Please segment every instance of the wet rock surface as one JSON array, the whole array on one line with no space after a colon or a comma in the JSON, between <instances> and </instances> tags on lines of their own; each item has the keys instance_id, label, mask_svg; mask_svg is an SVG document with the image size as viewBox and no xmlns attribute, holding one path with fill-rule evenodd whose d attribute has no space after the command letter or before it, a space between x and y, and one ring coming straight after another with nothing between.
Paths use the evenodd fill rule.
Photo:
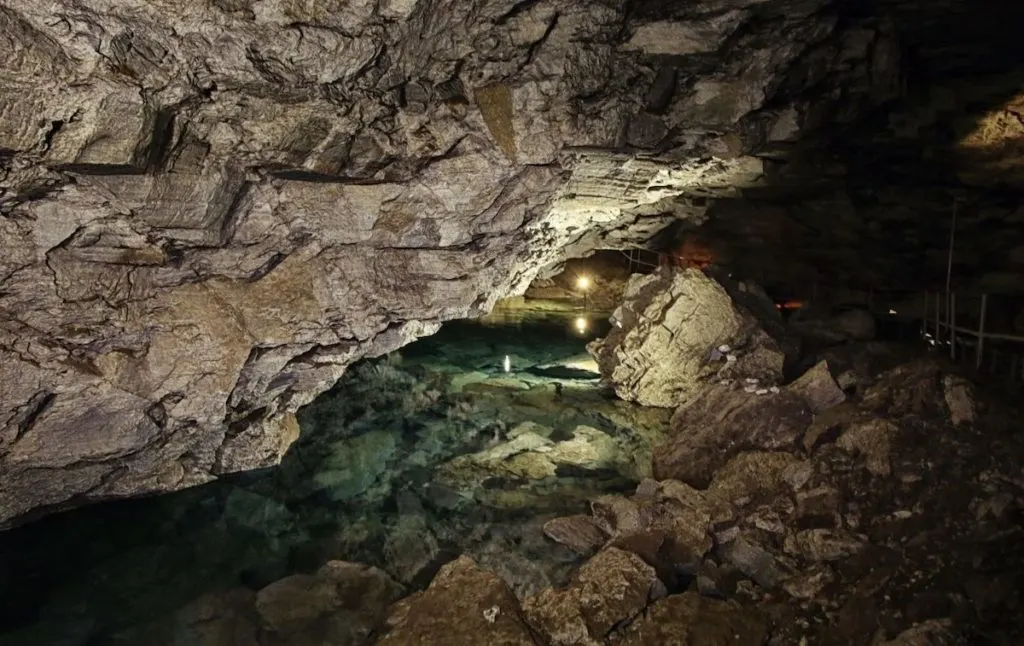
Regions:
<instances>
[{"instance_id":1,"label":"wet rock surface","mask_svg":"<svg viewBox=\"0 0 1024 646\"><path fill-rule=\"evenodd\" d=\"M44 603L27 596L4 608L5 617L36 615L35 622L0 636L1 644L50 643L63 633L71 644L231 645L512 644L573 646L706 643L768 645L986 644L1014 646L1024 637L1021 557L1024 441L1016 432L1014 409L929 357L901 362L880 373L862 375L859 388L839 391L827 363L817 362L797 381L760 394L741 381L704 383L700 398L671 411L640 408L611 398L594 377L553 381L530 368L574 362L583 340L569 336L563 351L531 355L528 336L520 345L488 345L508 330L491 330L478 348L467 327L453 335L356 369L334 398L308 410L302 422L319 432L299 438L291 458L268 478L248 477L181 504L152 509L161 523L137 528L158 538L154 543L118 535L105 546L84 536L87 550L107 549L106 561L73 550L39 552L69 571L88 556L91 565L50 590ZM17 567L32 567L32 551L19 547L27 563L5 562L8 581ZM73 524L60 528L68 540L84 540ZM158 570L163 585L155 595L149 573Z\"/></svg>"}]
</instances>

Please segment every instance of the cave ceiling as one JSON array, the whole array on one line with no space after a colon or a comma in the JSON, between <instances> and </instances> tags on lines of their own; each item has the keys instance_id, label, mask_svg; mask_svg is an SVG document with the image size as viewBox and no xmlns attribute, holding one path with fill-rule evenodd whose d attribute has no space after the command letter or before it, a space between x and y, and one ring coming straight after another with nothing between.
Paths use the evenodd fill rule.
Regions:
<instances>
[{"instance_id":1,"label":"cave ceiling","mask_svg":"<svg viewBox=\"0 0 1024 646\"><path fill-rule=\"evenodd\" d=\"M999 256L1020 229L1020 49L1013 28L1024 16L1015 3L966 1L714 0L684 2L540 0L0 0L0 40L6 53L0 78L0 425L0 525L83 502L175 490L230 472L274 464L296 434L294 411L334 383L352 361L390 351L454 318L479 315L504 295L520 292L545 268L597 248L640 244L670 224L703 225L758 271L792 283L817 275L925 285L941 266L933 247L944 240L951 204L957 202L977 262L962 270L1012 272L1022 253Z\"/></svg>"}]
</instances>

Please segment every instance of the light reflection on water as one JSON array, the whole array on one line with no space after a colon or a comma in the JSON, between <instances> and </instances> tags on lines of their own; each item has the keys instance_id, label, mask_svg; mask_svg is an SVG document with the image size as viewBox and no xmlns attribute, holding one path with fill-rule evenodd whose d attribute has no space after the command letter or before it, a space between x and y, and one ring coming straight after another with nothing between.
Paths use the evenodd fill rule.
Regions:
<instances>
[{"instance_id":1,"label":"light reflection on water","mask_svg":"<svg viewBox=\"0 0 1024 646\"><path fill-rule=\"evenodd\" d=\"M310 571L328 559L348 559L390 567L384 546L411 499L423 509L442 548L437 560L480 547L479 527L491 527L488 541L507 534L511 550L519 540L533 551L518 558L545 563L551 577L568 571L575 557L545 543L536 526L529 541L515 535L528 529L534 517L580 512L588 499L604 491L628 489L635 480L610 471L566 473L524 494L498 489L472 501L437 486L433 473L438 464L488 447L503 432L526 420L567 433L582 424L612 435L625 432L619 422L609 421L607 396L586 378L573 388L546 391L544 383L568 383L596 367L583 350L586 342L608 327L606 321L588 316L585 336L580 334L574 317L544 321L521 321L507 326L453 323L386 360L353 368L339 386L300 413L303 435L278 468L237 475L197 488L145 500L125 501L76 510L0 535L0 590L19 592L0 595L0 644L55 644L74 646L121 644L112 635L154 619L169 619L174 611L207 591L243 586L256 589L293 572ZM520 495L531 507L489 507L479 500L514 500ZM415 587L429 581L430 567L411 583ZM543 376L553 365L559 378Z\"/></svg>"}]
</instances>

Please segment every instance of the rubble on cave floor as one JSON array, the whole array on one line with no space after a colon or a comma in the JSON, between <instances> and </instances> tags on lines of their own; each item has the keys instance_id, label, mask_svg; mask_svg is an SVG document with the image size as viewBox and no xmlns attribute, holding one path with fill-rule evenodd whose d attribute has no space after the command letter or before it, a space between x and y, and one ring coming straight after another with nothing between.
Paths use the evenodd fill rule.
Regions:
<instances>
[{"instance_id":1,"label":"rubble on cave floor","mask_svg":"<svg viewBox=\"0 0 1024 646\"><path fill-rule=\"evenodd\" d=\"M285 579L253 594L242 591L203 599L177 614L180 628L206 646L236 644L239 635L252 635L255 644L401 644L581 646L705 645L712 646L889 646L1010 645L1022 643L1021 592L1024 575L1021 516L1024 505L1023 437L1017 434L1011 408L978 394L969 382L949 376L939 363L924 358L878 374L860 395L819 408L795 441L777 449L741 451L713 470L709 483L696 487L679 480L644 478L633 491L595 496L584 513L552 518L529 529L585 559L568 580L524 594L512 571L465 556L443 566L427 589L396 600L396 586L385 572L338 563L310 577ZM683 440L690 429L679 427L665 441L667 447ZM356 627L340 638L340 625ZM819 367L813 379L830 379ZM756 400L770 408L770 396Z\"/></svg>"},{"instance_id":2,"label":"rubble on cave floor","mask_svg":"<svg viewBox=\"0 0 1024 646\"><path fill-rule=\"evenodd\" d=\"M574 519L575 531L558 531L566 521L551 521L548 534L574 548L613 545L633 549L660 573L670 573L676 591L693 590L710 597L737 601L752 615L768 617L772 644L876 644L905 632L926 621L946 637L917 637L893 643L948 644L1018 644L1024 636L1024 623L1020 616L1024 575L1021 520L1024 501L1023 440L1007 407L977 398L966 381L949 378L935 361L919 360L880 375L861 398L825 410L803 431L803 441L776 451L741 452L715 471L706 487L696 489L675 480L642 482L634 495L596 501L590 519ZM688 429L680 428L665 444L687 442ZM590 525L600 529L601 544L584 540ZM967 408L976 419L972 424L955 424ZM948 404L952 388L960 390L955 406Z\"/></svg>"},{"instance_id":3,"label":"rubble on cave floor","mask_svg":"<svg viewBox=\"0 0 1024 646\"><path fill-rule=\"evenodd\" d=\"M741 322L730 337L684 343L681 351L708 357L698 371L655 374L669 393L672 379L689 375L693 396L668 407L646 408L612 397L579 351L583 340L569 331L564 345L501 329L454 327L403 355L360 366L331 397L306 411L307 433L279 471L218 484L186 505L155 506L150 514L170 512L155 535L161 544L142 543L79 575L78 588L60 589L42 615L65 626L111 623L98 643L219 646L519 645L550 646L732 645L745 646L862 646L1015 645L1024 642L1021 592L1024 588L1024 444L1012 404L990 397L939 361L874 341L819 348L799 360L810 368L787 385L780 368L768 381L736 372L742 353L767 348L780 356L797 346L778 322L755 316L708 281L701 292L724 303L716 312ZM663 344L685 339L681 334L640 337L618 359L640 383L655 384L627 354L641 349L665 357ZM163 600L131 598L149 570L164 572ZM211 580L203 586L184 587L202 568ZM665 313L676 305L646 294Z\"/></svg>"}]
</instances>

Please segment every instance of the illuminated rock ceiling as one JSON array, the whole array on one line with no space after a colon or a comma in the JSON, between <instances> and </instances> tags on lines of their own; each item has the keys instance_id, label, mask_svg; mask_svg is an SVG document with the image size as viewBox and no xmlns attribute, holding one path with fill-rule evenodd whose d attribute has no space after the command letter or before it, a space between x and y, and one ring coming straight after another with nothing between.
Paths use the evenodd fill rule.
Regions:
<instances>
[{"instance_id":1,"label":"illuminated rock ceiling","mask_svg":"<svg viewBox=\"0 0 1024 646\"><path fill-rule=\"evenodd\" d=\"M712 0L682 3L555 0L186 0L0 0L0 34L6 54L0 79L0 281L3 426L0 437L0 524L82 502L173 490L276 461L297 433L293 412L332 384L351 362L395 349L446 320L483 313L502 295L522 291L545 267L596 248L638 243L680 218L695 225L712 217L718 198L735 205L776 190L791 196L816 185L843 187L857 166L821 152L824 145L907 93L908 71L924 56L940 74L992 73L1002 51L992 36L972 50L934 50L934 37L949 25L921 22L920 11L955 11L971 3L889 2L854 15L830 0ZM962 142L989 151L1013 148L990 137L994 129L1018 137L1005 110ZM1010 173L1017 162L999 159L990 165Z\"/></svg>"}]
</instances>

